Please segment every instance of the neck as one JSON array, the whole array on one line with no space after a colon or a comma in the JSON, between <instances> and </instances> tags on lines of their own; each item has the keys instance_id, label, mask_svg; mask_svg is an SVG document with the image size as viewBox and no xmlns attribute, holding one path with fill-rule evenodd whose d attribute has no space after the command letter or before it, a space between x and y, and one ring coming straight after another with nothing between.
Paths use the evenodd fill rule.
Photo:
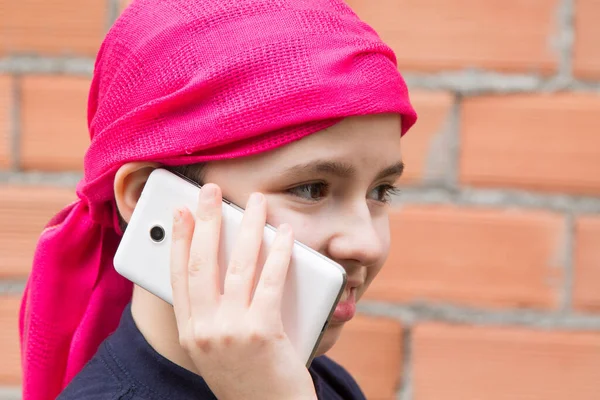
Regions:
<instances>
[{"instance_id":1,"label":"neck","mask_svg":"<svg viewBox=\"0 0 600 400\"><path fill-rule=\"evenodd\" d=\"M169 304L140 287L135 284L134 288L131 308L134 321L141 333L152 348L162 356L174 363L194 373L198 374L197 370L189 357L185 351L179 344L178 331L173 307Z\"/></svg>"}]
</instances>

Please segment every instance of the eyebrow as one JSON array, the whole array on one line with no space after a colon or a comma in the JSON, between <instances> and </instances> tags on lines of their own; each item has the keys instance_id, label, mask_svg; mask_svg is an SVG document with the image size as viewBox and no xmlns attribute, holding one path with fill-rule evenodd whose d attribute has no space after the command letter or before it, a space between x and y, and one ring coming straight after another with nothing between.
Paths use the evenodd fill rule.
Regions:
<instances>
[{"instance_id":1,"label":"eyebrow","mask_svg":"<svg viewBox=\"0 0 600 400\"><path fill-rule=\"evenodd\" d=\"M378 180L392 176L396 176L399 177L403 174L405 167L405 166L404 162L400 161L384 169L378 173L375 180Z\"/></svg>"},{"instance_id":2,"label":"eyebrow","mask_svg":"<svg viewBox=\"0 0 600 400\"><path fill-rule=\"evenodd\" d=\"M356 174L356 169L352 164L337 161L321 160L316 160L311 162L294 166L286 169L283 173L283 175L299 175L307 173L323 173L337 176L341 178L350 178ZM404 170L404 163L400 161L390 166L385 168L378 173L375 180L379 180L391 176L401 176Z\"/></svg>"}]
</instances>

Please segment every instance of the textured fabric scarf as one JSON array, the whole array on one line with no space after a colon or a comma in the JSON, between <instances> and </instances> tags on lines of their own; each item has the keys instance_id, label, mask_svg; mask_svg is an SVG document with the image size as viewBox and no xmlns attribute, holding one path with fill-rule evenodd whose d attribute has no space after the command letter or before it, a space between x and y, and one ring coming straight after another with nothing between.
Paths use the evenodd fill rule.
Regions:
<instances>
[{"instance_id":1,"label":"textured fabric scarf","mask_svg":"<svg viewBox=\"0 0 600 400\"><path fill-rule=\"evenodd\" d=\"M333 125L348 116L382 113L396 113L402 116L402 135L415 123L416 115L410 103L405 83L397 70L395 54L380 39L373 29L363 22L340 0L139 0L133 2L115 23L103 42L97 58L89 96L88 124L91 143L85 156L84 177L77 187L78 200L53 218L41 235L34 255L33 268L23 297L20 318L24 400L54 399L95 353L100 343L116 328L122 311L131 298L132 284L114 272L112 260L121 237L113 193L115 171L126 162L147 160L169 165L178 165L251 155L276 148Z\"/></svg>"}]
</instances>

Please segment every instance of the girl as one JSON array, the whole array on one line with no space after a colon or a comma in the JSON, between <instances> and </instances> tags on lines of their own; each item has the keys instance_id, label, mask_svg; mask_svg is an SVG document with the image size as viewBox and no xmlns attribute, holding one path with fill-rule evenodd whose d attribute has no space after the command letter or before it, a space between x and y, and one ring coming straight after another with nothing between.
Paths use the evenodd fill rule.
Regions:
<instances>
[{"instance_id":1,"label":"girl","mask_svg":"<svg viewBox=\"0 0 600 400\"><path fill-rule=\"evenodd\" d=\"M89 99L88 118L91 143L85 158L85 175L77 189L79 200L58 214L41 235L21 310L24 399L163 399L358 399L365 398L348 372L323 355L336 342L343 326L355 313L355 306L384 263L390 247L386 204L402 171L399 140L416 121L404 81L397 71L394 53L340 0L160 0L136 0L111 28L98 54ZM174 217L171 270L174 299L173 307L117 275L111 261L149 173L156 167L170 168L204 184L196 210L179 210ZM296 356L281 326L280 299L294 237L341 264L347 270L348 284L318 350L318 356L308 370ZM246 207L242 229L226 275L224 293L219 293L217 255L221 196ZM265 221L281 228L260 276L255 276L257 254ZM254 296L250 295L254 280L259 282Z\"/></svg>"}]
</instances>

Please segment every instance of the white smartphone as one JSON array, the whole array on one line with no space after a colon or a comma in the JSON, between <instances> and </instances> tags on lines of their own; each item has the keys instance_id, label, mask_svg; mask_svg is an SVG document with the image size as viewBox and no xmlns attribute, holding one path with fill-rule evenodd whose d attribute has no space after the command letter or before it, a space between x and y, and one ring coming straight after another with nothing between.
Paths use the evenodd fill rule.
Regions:
<instances>
[{"instance_id":1,"label":"white smartphone","mask_svg":"<svg viewBox=\"0 0 600 400\"><path fill-rule=\"evenodd\" d=\"M199 184L160 167L151 173L133 213L114 258L115 269L121 275L172 305L172 290L170 282L170 255L173 214L176 208L187 207L193 214L196 210L200 188ZM285 284L281 311L284 329L299 356L310 366L323 333L346 286L346 272L340 265L310 248L296 241L293 247L291 261ZM223 291L224 277L242 220L244 210L224 199L222 205L222 224L220 234L219 260L221 273L221 291ZM261 271L269 249L276 235L276 230L268 224L264 228L263 241L259 257L257 275Z\"/></svg>"}]
</instances>

